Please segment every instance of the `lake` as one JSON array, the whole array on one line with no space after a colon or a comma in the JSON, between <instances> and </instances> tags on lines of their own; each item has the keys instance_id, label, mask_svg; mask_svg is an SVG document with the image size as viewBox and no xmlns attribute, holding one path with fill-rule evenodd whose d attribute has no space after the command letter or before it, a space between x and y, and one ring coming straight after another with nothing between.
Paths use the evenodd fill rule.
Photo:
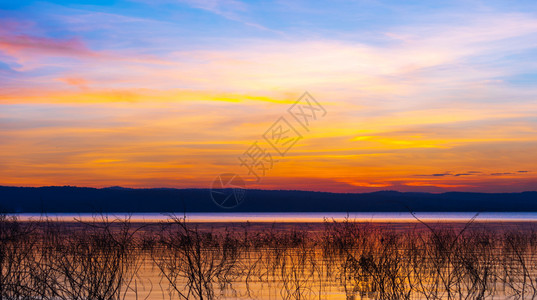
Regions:
<instances>
[{"instance_id":1,"label":"lake","mask_svg":"<svg viewBox=\"0 0 537 300\"><path fill-rule=\"evenodd\" d=\"M274 222L293 223L298 222L307 223L324 222L325 219L341 221L347 218L354 221L361 222L417 222L416 218L409 213L392 213L388 212L374 213L342 213L338 212L320 213L287 213L190 213L186 214L186 221L191 222ZM481 222L528 222L537 221L537 213L533 212L482 212L476 217L476 221ZM419 212L414 214L419 219L426 222L466 222L472 219L477 213L465 212ZM91 220L101 214L81 213L51 213L44 215L43 214L12 214L23 220L38 220L45 216L50 219L58 221ZM103 215L112 219L117 218L122 219L129 218L134 222L157 222L169 219L170 214L166 213L135 213L131 214L125 213L108 213ZM184 217L183 213L176 213L175 216Z\"/></svg>"},{"instance_id":2,"label":"lake","mask_svg":"<svg viewBox=\"0 0 537 300\"><path fill-rule=\"evenodd\" d=\"M0 285L0 299L273 299L452 299L456 298L481 299L527 299L537 297L537 248L536 213L482 213L477 216L473 213L416 213L416 218L407 213L195 213L173 217L167 214L49 214L45 217L38 214L18 214L15 219L4 216L0 222L0 247L2 251Z\"/></svg>"}]
</instances>

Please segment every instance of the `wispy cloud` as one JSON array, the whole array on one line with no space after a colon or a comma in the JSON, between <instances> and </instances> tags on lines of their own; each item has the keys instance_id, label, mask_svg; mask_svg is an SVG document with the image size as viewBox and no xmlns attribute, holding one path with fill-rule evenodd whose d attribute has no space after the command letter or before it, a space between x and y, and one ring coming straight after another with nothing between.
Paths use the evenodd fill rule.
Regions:
<instances>
[{"instance_id":1,"label":"wispy cloud","mask_svg":"<svg viewBox=\"0 0 537 300\"><path fill-rule=\"evenodd\" d=\"M24 35L18 35L2 34L0 37L0 51L12 56L23 59L28 57L37 55L42 56L73 57L96 56L97 54L86 47L80 38L60 39L56 39Z\"/></svg>"}]
</instances>

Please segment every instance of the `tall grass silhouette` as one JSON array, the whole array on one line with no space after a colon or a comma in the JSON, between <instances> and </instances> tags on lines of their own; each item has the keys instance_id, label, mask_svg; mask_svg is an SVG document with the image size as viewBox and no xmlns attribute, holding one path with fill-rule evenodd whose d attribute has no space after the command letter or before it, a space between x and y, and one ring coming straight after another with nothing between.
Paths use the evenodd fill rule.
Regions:
<instances>
[{"instance_id":1,"label":"tall grass silhouette","mask_svg":"<svg viewBox=\"0 0 537 300\"><path fill-rule=\"evenodd\" d=\"M14 217L0 216L0 299L236 299L326 299L328 294L339 293L350 299L490 299L494 298L529 299L537 297L537 233L527 226L523 228L480 224L472 220L466 224L456 225L415 223L404 228L357 222L347 219L339 222L327 220L315 230L308 230L303 224L284 229L275 226L245 224L227 227L190 223L184 218L171 216L167 222L144 224L134 223L127 219L110 219L100 216L89 222L59 222L46 218L31 222L23 222Z\"/></svg>"}]
</instances>

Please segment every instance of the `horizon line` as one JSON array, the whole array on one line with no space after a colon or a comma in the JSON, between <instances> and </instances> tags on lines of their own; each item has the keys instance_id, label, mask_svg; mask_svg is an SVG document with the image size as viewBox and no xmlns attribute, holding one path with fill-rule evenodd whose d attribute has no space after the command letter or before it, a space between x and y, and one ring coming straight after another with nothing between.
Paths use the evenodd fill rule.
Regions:
<instances>
[{"instance_id":1,"label":"horizon line","mask_svg":"<svg viewBox=\"0 0 537 300\"><path fill-rule=\"evenodd\" d=\"M343 192L323 191L288 189L271 189L249 188L240 188L243 189L253 191L282 192L304 192L317 193L340 194L370 194L388 192L392 192L408 194L440 194L455 193L478 194L512 194L533 193L537 193L537 190L527 190L519 192L482 192L460 191L451 191L433 192L386 190L382 190L367 192ZM65 185L32 186L16 186L0 185L0 188L73 188L83 188L100 190L109 189L139 190L212 190L223 190L219 189L194 187L189 188L167 187L128 187L118 186L96 187L87 186ZM230 187L225 189L231 189Z\"/></svg>"}]
</instances>

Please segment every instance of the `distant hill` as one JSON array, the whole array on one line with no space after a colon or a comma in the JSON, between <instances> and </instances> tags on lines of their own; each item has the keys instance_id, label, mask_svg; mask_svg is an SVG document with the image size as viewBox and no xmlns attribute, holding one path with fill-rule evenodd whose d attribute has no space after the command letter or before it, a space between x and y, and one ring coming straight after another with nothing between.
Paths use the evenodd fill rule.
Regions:
<instances>
[{"instance_id":1,"label":"distant hill","mask_svg":"<svg viewBox=\"0 0 537 300\"><path fill-rule=\"evenodd\" d=\"M367 193L336 193L276 190L247 190L244 202L232 209L222 209L212 202L209 189L134 189L115 187L98 189L78 187L41 187L37 188L0 186L0 210L4 212L30 213L51 212L195 212L359 212L407 212L411 210L417 212L476 212L480 211L495 212L537 212L537 192L509 193L480 193L450 192L441 194L397 192L391 191Z\"/></svg>"}]
</instances>

